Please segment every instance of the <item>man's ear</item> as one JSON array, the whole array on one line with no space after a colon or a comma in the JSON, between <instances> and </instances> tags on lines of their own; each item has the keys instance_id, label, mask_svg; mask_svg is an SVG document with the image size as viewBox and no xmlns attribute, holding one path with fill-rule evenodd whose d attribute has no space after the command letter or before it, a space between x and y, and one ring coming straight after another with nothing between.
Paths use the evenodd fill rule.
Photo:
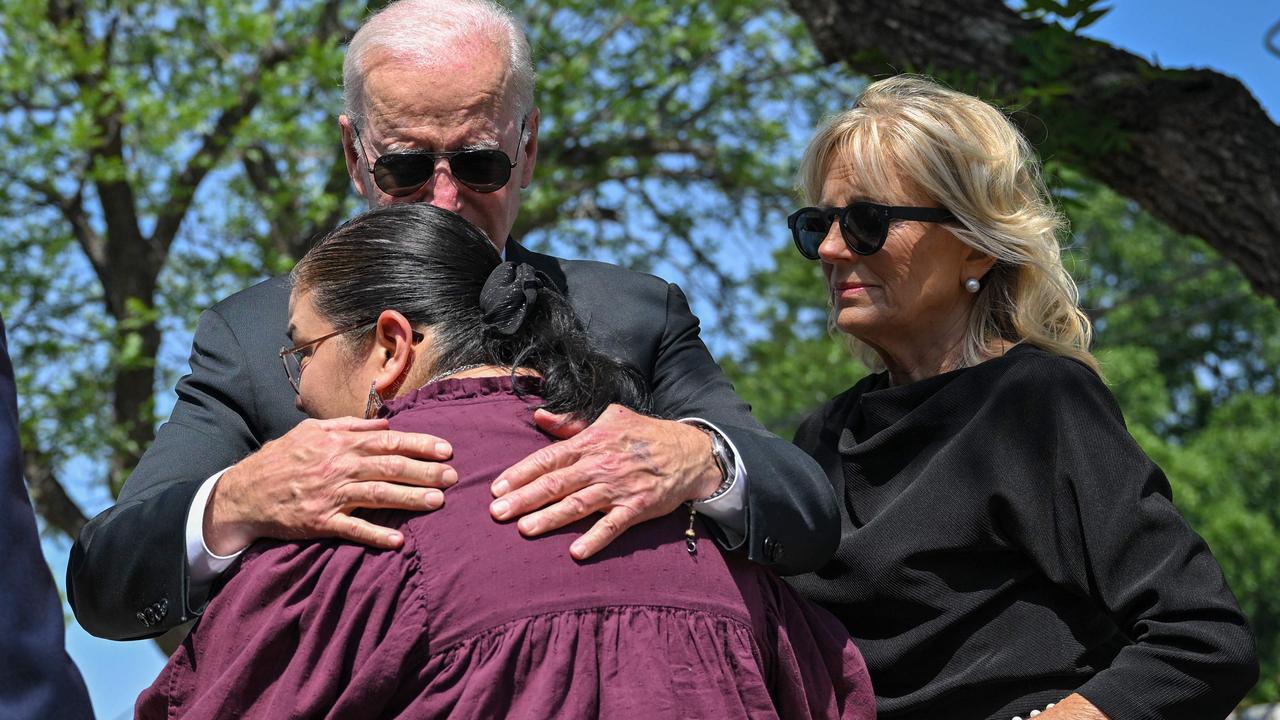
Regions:
<instances>
[{"instance_id":1,"label":"man's ear","mask_svg":"<svg viewBox=\"0 0 1280 720\"><path fill-rule=\"evenodd\" d=\"M531 182L537 158L538 136L540 112L535 106L528 115L525 126L527 138L524 143L524 161L521 165L520 176L520 188L527 188Z\"/></svg>"},{"instance_id":2,"label":"man's ear","mask_svg":"<svg viewBox=\"0 0 1280 720\"><path fill-rule=\"evenodd\" d=\"M389 394L407 375L414 364L413 327L405 316L396 310L384 310L379 316L375 328L374 339L367 362L375 367L374 388L380 394Z\"/></svg>"},{"instance_id":3,"label":"man's ear","mask_svg":"<svg viewBox=\"0 0 1280 720\"><path fill-rule=\"evenodd\" d=\"M354 189L362 198L367 197L366 190L366 181L368 174L362 171L363 164L360 155L360 149L356 142L352 122L348 116L341 114L338 118L347 170Z\"/></svg>"}]
</instances>

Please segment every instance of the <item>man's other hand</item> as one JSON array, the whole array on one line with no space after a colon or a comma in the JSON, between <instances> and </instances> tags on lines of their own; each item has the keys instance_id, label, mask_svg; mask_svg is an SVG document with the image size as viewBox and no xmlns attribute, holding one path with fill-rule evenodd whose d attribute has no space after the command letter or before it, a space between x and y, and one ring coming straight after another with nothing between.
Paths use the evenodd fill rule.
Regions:
<instances>
[{"instance_id":1,"label":"man's other hand","mask_svg":"<svg viewBox=\"0 0 1280 720\"><path fill-rule=\"evenodd\" d=\"M260 537L288 539L338 537L383 549L396 549L404 542L400 533L351 515L358 508L383 508L422 511L436 510L445 502L441 490L458 482L455 470L439 462L452 456L448 443L431 435L390 431L386 419L308 419L226 471L217 482L206 507L203 526L206 546L215 554L224 556L240 551Z\"/></svg>"},{"instance_id":2,"label":"man's other hand","mask_svg":"<svg viewBox=\"0 0 1280 720\"><path fill-rule=\"evenodd\" d=\"M552 531L595 513L605 514L590 530L571 544L570 555L583 561L600 551L632 525L670 513L683 502L710 496L724 479L712 455L710 438L704 431L687 424L644 416L618 405L612 405L590 426L538 409L534 420L547 433L566 439L539 450L502 473L491 486L496 500L490 505L493 518L503 520L519 517L518 528L524 536L535 536Z\"/></svg>"}]
</instances>

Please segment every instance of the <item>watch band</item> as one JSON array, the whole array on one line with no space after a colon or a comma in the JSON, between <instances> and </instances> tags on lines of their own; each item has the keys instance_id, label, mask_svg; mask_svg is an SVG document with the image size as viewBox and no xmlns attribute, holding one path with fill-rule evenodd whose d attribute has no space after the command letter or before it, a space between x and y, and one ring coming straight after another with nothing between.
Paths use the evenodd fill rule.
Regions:
<instances>
[{"instance_id":1,"label":"watch band","mask_svg":"<svg viewBox=\"0 0 1280 720\"><path fill-rule=\"evenodd\" d=\"M704 503L715 499L726 493L734 483L736 463L731 450L717 432L700 424L694 425L707 434L711 442L711 449L713 458L722 474L722 482L714 492L708 497L692 501L698 503Z\"/></svg>"}]
</instances>

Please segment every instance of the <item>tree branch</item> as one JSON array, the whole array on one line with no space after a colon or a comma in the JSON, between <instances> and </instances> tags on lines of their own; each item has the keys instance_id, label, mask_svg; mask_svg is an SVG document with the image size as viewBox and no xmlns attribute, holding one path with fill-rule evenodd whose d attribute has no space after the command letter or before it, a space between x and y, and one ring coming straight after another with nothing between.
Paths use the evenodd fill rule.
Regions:
<instances>
[{"instance_id":1,"label":"tree branch","mask_svg":"<svg viewBox=\"0 0 1280 720\"><path fill-rule=\"evenodd\" d=\"M51 184L5 170L4 174L11 180L23 185L44 199L44 204L56 208L72 228L73 234L94 268L100 279L107 273L107 249L103 238L93 229L83 205L83 180L74 195L68 197L61 194Z\"/></svg>"},{"instance_id":2,"label":"tree branch","mask_svg":"<svg viewBox=\"0 0 1280 720\"><path fill-rule=\"evenodd\" d=\"M64 534L73 541L78 538L81 529L87 521L87 517L70 497L52 472L51 458L28 445L24 450L24 471L34 508L49 526Z\"/></svg>"},{"instance_id":3,"label":"tree branch","mask_svg":"<svg viewBox=\"0 0 1280 720\"><path fill-rule=\"evenodd\" d=\"M903 71L930 72L963 89L986 97L1025 102L1025 111L1012 116L1034 140L1050 128L1042 154L1079 169L1139 203L1146 210L1178 232L1200 236L1239 267L1257 292L1280 298L1280 160L1280 130L1239 80L1208 70L1167 70L1102 42L1076 36L1058 26L1023 17L1000 0L955 0L949 3L908 0L890 3L867 0L788 0L805 22L820 52L829 62L844 61L854 71L870 75Z\"/></svg>"},{"instance_id":4,"label":"tree branch","mask_svg":"<svg viewBox=\"0 0 1280 720\"><path fill-rule=\"evenodd\" d=\"M300 196L292 196L288 206L280 209L277 213L267 213L270 223L267 240L277 252L299 260L308 250L310 241L319 233L327 231L335 226L343 214L342 203L336 204L333 209L316 221L304 224L305 217L300 202ZM241 155L247 179L261 198L276 194L286 181L270 148L262 144L257 144ZM328 196L341 198L347 190L350 182L343 153L339 152L334 153L327 175L323 193Z\"/></svg>"},{"instance_id":5,"label":"tree branch","mask_svg":"<svg viewBox=\"0 0 1280 720\"><path fill-rule=\"evenodd\" d=\"M80 0L51 0L47 7L46 16L53 25L61 29L75 22L83 22L84 6Z\"/></svg>"},{"instance_id":6,"label":"tree branch","mask_svg":"<svg viewBox=\"0 0 1280 720\"><path fill-rule=\"evenodd\" d=\"M717 156L717 149L710 145L679 140L668 137L659 138L647 135L622 138L614 138L604 142L568 147L549 143L548 152L561 164L567 167L602 167L608 159L624 157L647 158L662 154L675 154L688 155L698 160L713 161Z\"/></svg>"},{"instance_id":7,"label":"tree branch","mask_svg":"<svg viewBox=\"0 0 1280 720\"><path fill-rule=\"evenodd\" d=\"M199 184L218 162L233 140L237 127L256 107L262 99L261 79L274 67L290 59L304 47L304 42L272 45L260 51L255 68L242 81L239 101L224 109L210 130L202 137L199 148L173 181L171 194L158 218L152 239L155 250L163 256L167 253L192 203ZM328 40L342 28L337 18L341 3L337 0L328 0L322 8L319 32L307 40Z\"/></svg>"},{"instance_id":8,"label":"tree branch","mask_svg":"<svg viewBox=\"0 0 1280 720\"><path fill-rule=\"evenodd\" d=\"M1129 293L1108 306L1086 309L1087 314L1095 324L1113 312L1165 294L1166 288L1159 286L1152 286L1140 292ZM1179 278L1178 283L1193 283L1204 278L1212 272L1222 271L1228 263L1222 262L1204 264L1194 272ZM1204 310L1207 305L1198 305L1197 310Z\"/></svg>"},{"instance_id":9,"label":"tree branch","mask_svg":"<svg viewBox=\"0 0 1280 720\"><path fill-rule=\"evenodd\" d=\"M727 290L736 286L736 281L723 271L714 258L710 257L702 246L692 240L688 233L677 231L669 213L663 210L647 189L641 187L639 193L644 205L655 215L656 219L669 227L673 231L667 236L680 241L692 256L694 261L694 266L698 267L700 273L710 274L715 280L719 289Z\"/></svg>"},{"instance_id":10,"label":"tree branch","mask_svg":"<svg viewBox=\"0 0 1280 720\"><path fill-rule=\"evenodd\" d=\"M260 198L271 197L277 192L283 181L280 173L270 149L259 142L241 153L241 161L245 171L245 176ZM292 245L289 238L297 233L298 221L298 205L292 198L286 206L277 208L276 213L266 212L269 222L267 240L280 254L290 253Z\"/></svg>"},{"instance_id":11,"label":"tree branch","mask_svg":"<svg viewBox=\"0 0 1280 720\"><path fill-rule=\"evenodd\" d=\"M335 227L344 214L342 203L338 203L319 221L308 226L294 238L295 243L291 248L291 257L300 258L307 252L312 238ZM344 152L340 149L333 155L324 191L326 195L339 198L344 197L351 187L351 180L348 174Z\"/></svg>"}]
</instances>

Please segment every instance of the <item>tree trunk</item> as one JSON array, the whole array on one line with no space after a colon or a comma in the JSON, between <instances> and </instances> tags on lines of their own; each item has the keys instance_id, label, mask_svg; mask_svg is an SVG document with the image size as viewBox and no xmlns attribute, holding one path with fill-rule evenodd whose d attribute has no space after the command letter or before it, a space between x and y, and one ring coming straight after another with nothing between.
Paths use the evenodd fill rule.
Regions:
<instances>
[{"instance_id":1,"label":"tree trunk","mask_svg":"<svg viewBox=\"0 0 1280 720\"><path fill-rule=\"evenodd\" d=\"M154 438L154 415L152 411L156 370L155 363L161 340L159 328L154 321L144 323L136 332L141 340L140 359L136 364L118 370L113 383L112 424L121 434L121 444L110 457L110 489L113 496L118 495L126 477L138 463L146 449Z\"/></svg>"},{"instance_id":2,"label":"tree trunk","mask_svg":"<svg viewBox=\"0 0 1280 720\"><path fill-rule=\"evenodd\" d=\"M1280 130L1240 81L1210 70L1166 70L1109 45L1072 34L1058 26L1021 16L1000 0L957 0L945 3L927 0L788 0L806 24L820 52L830 62L844 61L852 70L875 77L902 72L922 72L990 100L1023 103L1013 117L1043 153L1110 186L1177 231L1201 237L1238 266L1257 292L1280 299Z\"/></svg>"}]
</instances>

